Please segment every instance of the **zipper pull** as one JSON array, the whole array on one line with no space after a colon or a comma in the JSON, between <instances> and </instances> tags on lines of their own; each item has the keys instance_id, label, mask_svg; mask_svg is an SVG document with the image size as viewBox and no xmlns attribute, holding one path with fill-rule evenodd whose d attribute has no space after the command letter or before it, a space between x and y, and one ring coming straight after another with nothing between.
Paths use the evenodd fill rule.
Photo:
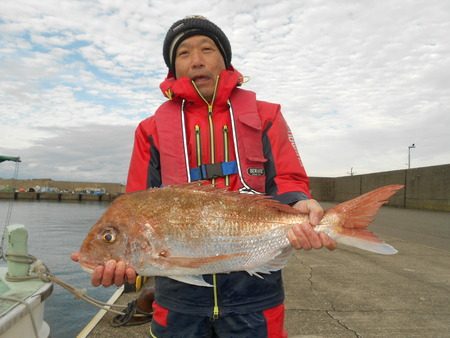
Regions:
<instances>
[{"instance_id":1,"label":"zipper pull","mask_svg":"<svg viewBox=\"0 0 450 338\"><path fill-rule=\"evenodd\" d=\"M213 319L216 320L219 318L219 310L218 306L214 306L213 315Z\"/></svg>"},{"instance_id":2,"label":"zipper pull","mask_svg":"<svg viewBox=\"0 0 450 338\"><path fill-rule=\"evenodd\" d=\"M219 317L219 310L218 301L217 282L217 278L216 274L213 274L213 293L214 299L213 316L213 320L217 320Z\"/></svg>"},{"instance_id":3,"label":"zipper pull","mask_svg":"<svg viewBox=\"0 0 450 338\"><path fill-rule=\"evenodd\" d=\"M229 155L228 136L228 127L229 126L225 125L223 127L223 135L224 153L224 161L227 162L229 161ZM226 175L225 178L225 184L228 188L229 184L229 175Z\"/></svg>"},{"instance_id":4,"label":"zipper pull","mask_svg":"<svg viewBox=\"0 0 450 338\"><path fill-rule=\"evenodd\" d=\"M197 123L197 125L195 125L196 151L197 162L197 166L200 167L202 162L201 155L201 142L200 131L200 127Z\"/></svg>"}]
</instances>

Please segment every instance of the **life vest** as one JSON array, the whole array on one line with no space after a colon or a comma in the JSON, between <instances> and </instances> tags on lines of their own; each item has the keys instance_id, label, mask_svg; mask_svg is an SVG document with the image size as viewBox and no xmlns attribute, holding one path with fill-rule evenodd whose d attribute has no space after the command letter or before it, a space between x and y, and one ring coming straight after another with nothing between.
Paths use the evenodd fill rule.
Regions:
<instances>
[{"instance_id":1,"label":"life vest","mask_svg":"<svg viewBox=\"0 0 450 338\"><path fill-rule=\"evenodd\" d=\"M256 93L238 88L234 88L228 101L232 124L232 128L237 166L237 173L240 179L241 186L240 190L246 192L265 193L265 185L264 164L266 160L263 154L262 131L262 122L257 110ZM160 106L154 115L158 134L162 184L167 185L179 184L191 181L187 145L186 130L184 122L184 102L177 100L169 100Z\"/></svg>"}]
</instances>

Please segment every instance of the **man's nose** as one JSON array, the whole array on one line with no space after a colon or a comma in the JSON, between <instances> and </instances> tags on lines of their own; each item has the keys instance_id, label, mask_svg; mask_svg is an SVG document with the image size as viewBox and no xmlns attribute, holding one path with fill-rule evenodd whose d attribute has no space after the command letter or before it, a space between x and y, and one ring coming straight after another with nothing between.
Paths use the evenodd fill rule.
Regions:
<instances>
[{"instance_id":1,"label":"man's nose","mask_svg":"<svg viewBox=\"0 0 450 338\"><path fill-rule=\"evenodd\" d=\"M198 50L196 50L191 53L191 63L192 67L200 67L204 66L204 58L202 52Z\"/></svg>"}]
</instances>

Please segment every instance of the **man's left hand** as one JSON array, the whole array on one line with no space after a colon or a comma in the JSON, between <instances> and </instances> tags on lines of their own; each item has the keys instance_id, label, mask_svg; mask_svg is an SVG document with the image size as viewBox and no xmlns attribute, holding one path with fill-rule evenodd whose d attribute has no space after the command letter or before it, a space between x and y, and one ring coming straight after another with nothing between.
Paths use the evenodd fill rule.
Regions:
<instances>
[{"instance_id":1,"label":"man's left hand","mask_svg":"<svg viewBox=\"0 0 450 338\"><path fill-rule=\"evenodd\" d=\"M305 214L309 215L309 222L295 225L288 231L288 238L292 246L296 249L303 249L305 250L318 249L325 247L330 250L334 250L336 247L336 242L323 232L318 233L313 230L314 226L318 225L324 214L324 210L316 200L310 199L306 200L298 201L293 207Z\"/></svg>"}]
</instances>

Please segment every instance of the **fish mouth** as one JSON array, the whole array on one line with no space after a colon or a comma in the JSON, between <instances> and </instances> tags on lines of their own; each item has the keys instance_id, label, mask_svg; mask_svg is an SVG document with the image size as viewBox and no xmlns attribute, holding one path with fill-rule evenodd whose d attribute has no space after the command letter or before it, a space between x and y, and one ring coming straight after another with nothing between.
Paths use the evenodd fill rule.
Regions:
<instances>
[{"instance_id":1,"label":"fish mouth","mask_svg":"<svg viewBox=\"0 0 450 338\"><path fill-rule=\"evenodd\" d=\"M95 268L98 265L92 264L91 264L84 262L80 262L80 265L83 271L88 272L90 274L92 274L93 273Z\"/></svg>"},{"instance_id":2,"label":"fish mouth","mask_svg":"<svg viewBox=\"0 0 450 338\"><path fill-rule=\"evenodd\" d=\"M85 266L81 266L82 270L83 270L88 273L91 274L94 272L94 269L90 267Z\"/></svg>"}]
</instances>

